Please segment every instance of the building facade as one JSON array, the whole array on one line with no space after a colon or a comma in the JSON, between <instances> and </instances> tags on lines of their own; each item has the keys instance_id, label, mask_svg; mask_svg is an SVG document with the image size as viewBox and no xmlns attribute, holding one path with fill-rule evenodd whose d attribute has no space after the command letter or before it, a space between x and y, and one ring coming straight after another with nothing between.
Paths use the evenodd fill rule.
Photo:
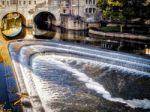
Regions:
<instances>
[{"instance_id":1,"label":"building facade","mask_svg":"<svg viewBox=\"0 0 150 112\"><path fill-rule=\"evenodd\" d=\"M26 26L32 26L34 17L39 13L43 11L46 11L52 13L56 19L56 26L60 26L69 29L87 29L89 23L96 22L98 21L95 19L98 9L96 6L96 0L1 0L0 3L0 10L1 16L0 14L0 19L2 19L4 15L10 12L17 12L23 15L26 20Z\"/></svg>"},{"instance_id":2,"label":"building facade","mask_svg":"<svg viewBox=\"0 0 150 112\"><path fill-rule=\"evenodd\" d=\"M100 21L96 18L98 13L97 13L99 10L100 9L96 7L96 2L97 4L96 0L60 0L60 4L61 10L60 9L61 15L61 23L62 27L64 27L68 29L75 29L80 30L87 29L89 25L94 23L98 22Z\"/></svg>"},{"instance_id":3,"label":"building facade","mask_svg":"<svg viewBox=\"0 0 150 112\"><path fill-rule=\"evenodd\" d=\"M85 21L87 21L91 20L91 23L93 20L93 22L97 21L93 18L95 18L95 16L99 10L100 9L96 7L96 2L97 4L96 0L62 0L60 1L61 5L60 4L61 8L61 13L64 14L68 14L76 16L80 16L80 17L84 18Z\"/></svg>"}]
</instances>

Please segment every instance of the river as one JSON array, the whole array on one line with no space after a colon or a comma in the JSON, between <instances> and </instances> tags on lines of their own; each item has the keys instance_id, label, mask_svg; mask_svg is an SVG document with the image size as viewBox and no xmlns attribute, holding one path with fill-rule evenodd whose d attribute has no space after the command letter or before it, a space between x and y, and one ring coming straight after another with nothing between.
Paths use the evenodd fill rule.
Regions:
<instances>
[{"instance_id":1,"label":"river","mask_svg":"<svg viewBox=\"0 0 150 112\"><path fill-rule=\"evenodd\" d=\"M116 40L107 39L107 37L103 37L95 35L89 34L88 35L88 31L78 31L68 30L70 31L60 28L55 28L55 30L51 31L44 31L36 29L33 32L33 34L37 34L36 38L39 39L48 39L60 41L68 41L74 43L86 44L90 46L94 46L98 48L100 48L112 50L116 51L125 52L133 54L143 55L145 56L149 56L150 52L149 50L150 48L150 43L146 41L139 41L130 39L120 39ZM31 33L31 30L30 31Z\"/></svg>"},{"instance_id":2,"label":"river","mask_svg":"<svg viewBox=\"0 0 150 112\"><path fill-rule=\"evenodd\" d=\"M55 107L59 108L56 103L61 107L66 104L66 111L71 110L70 106L71 107L78 111L78 110L83 111L80 104L84 103L85 105L83 108L89 112L95 109L98 111L100 109L105 112L105 110L111 110L115 112L118 111L114 108L111 108L111 104L112 105L117 108L122 107L122 110L126 109L130 112L131 111L137 111L132 109L138 107L142 108L142 112L146 109L146 112L148 112L147 107L149 110L149 98L148 93L144 93L140 96L139 90L140 92L142 90L146 92L149 91L148 82L150 79L142 75L136 77L136 73L133 73L130 71L126 73L124 70L120 70L120 68L117 70L100 62L106 61L110 62L115 63L121 60L127 60L128 63L124 63L131 66L128 66L134 69L145 70L149 73L147 59L150 53L145 50L150 48L150 43L146 42L137 41L131 40L122 40L124 39L116 40L110 40L106 39L93 35L89 35L87 31L67 31L63 29L57 28L53 31L43 31L36 29L26 29L25 27L24 31L19 38L27 40L48 39L57 42L66 42L72 45L76 44L85 47L92 47L91 54L98 53L93 51L96 49L102 49L101 53L101 57L97 57L99 60L97 64L95 64L94 58L89 59L88 57L84 60L79 56L73 56L74 58L70 57L71 55L66 54L61 56L59 55L44 54L42 57L38 56L34 58L31 64L33 70L31 75L35 84L36 88L39 88L38 93L39 97L43 99L43 103L48 110L50 109L45 102L49 102L51 98L46 99L42 95L43 90L45 95L50 94L54 95L52 99L59 96L60 91L63 93L62 98L60 95L59 101L51 105L54 110ZM17 99L15 95L10 93L14 93L17 92L17 89L13 89L16 90L12 92L13 88L16 88L16 83L13 76L10 76L11 72L10 68L6 67L1 62L1 80L2 84L0 87L1 90L3 90L0 95L1 102L13 101ZM143 56L142 59L146 59L145 61L141 61L137 62L139 57ZM108 61L107 59L109 55L108 50L110 53L110 57L112 60ZM62 99L63 95L68 95L67 99ZM115 55L111 52L115 51L120 52ZM119 103L123 103L129 106L127 109L124 105ZM47 49L44 47L37 46L37 50L38 48ZM137 63L136 67L132 66L132 63ZM98 85L104 91L99 91ZM140 69L139 65L143 62L144 63ZM50 91L46 88L50 88L53 93L49 93ZM117 102L115 105L108 101ZM92 70L97 71L94 76ZM135 88L129 88L133 84ZM100 93L104 97L98 97ZM119 60L113 61L115 57ZM9 89L11 92L8 93L10 94L6 94ZM98 91L97 94L91 90ZM57 74L53 77L52 73ZM43 59L48 59L49 63L45 60ZM86 79L90 79L92 81L87 81ZM51 78L47 73L52 75ZM129 53L129 58L126 53ZM72 98L73 103L72 101L68 98ZM54 87L51 86L55 83ZM37 36L33 36L34 33ZM125 56L122 57L124 54L125 51ZM103 74L99 74L100 71ZM94 85L96 87L90 87ZM132 91L132 95L129 91ZM88 109L86 105L90 107ZM108 107L103 105L109 105ZM22 56L20 59L23 60ZM69 77L67 76L73 74ZM83 93L85 95L83 98ZM60 102L63 100L65 102ZM86 101L89 102L89 103L84 102ZM137 112L141 111L139 109ZM112 74L116 74L115 76ZM91 100L93 103L92 105ZM59 80L56 79L59 78ZM93 81L96 80L96 82ZM95 99L95 101L92 100Z\"/></svg>"},{"instance_id":3,"label":"river","mask_svg":"<svg viewBox=\"0 0 150 112\"><path fill-rule=\"evenodd\" d=\"M91 112L110 112L149 112L150 106L149 94L150 92L149 86L150 74L150 62L149 58L144 57L115 51L97 48L81 44L47 40L43 41L39 40L21 41L22 40L11 43L9 49L11 52L11 56L13 60L13 65L15 69L18 80L20 83L20 90L29 93L30 99L32 105L32 109L35 111L39 110L41 112L44 110L47 112L51 111L58 112L66 112L71 111L84 112L82 111ZM19 45L17 49L15 45Z\"/></svg>"}]
</instances>

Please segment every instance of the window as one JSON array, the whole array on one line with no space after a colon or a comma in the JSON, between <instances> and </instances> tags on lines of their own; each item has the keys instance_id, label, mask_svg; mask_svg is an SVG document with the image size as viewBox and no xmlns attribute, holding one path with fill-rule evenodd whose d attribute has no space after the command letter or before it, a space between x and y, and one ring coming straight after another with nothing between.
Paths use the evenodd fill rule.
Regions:
<instances>
[{"instance_id":1,"label":"window","mask_svg":"<svg viewBox=\"0 0 150 112\"><path fill-rule=\"evenodd\" d=\"M36 5L36 1L34 1L35 6Z\"/></svg>"},{"instance_id":2,"label":"window","mask_svg":"<svg viewBox=\"0 0 150 112\"><path fill-rule=\"evenodd\" d=\"M93 0L93 4L96 4L95 0Z\"/></svg>"},{"instance_id":3,"label":"window","mask_svg":"<svg viewBox=\"0 0 150 112\"><path fill-rule=\"evenodd\" d=\"M66 10L64 8L63 13L66 13Z\"/></svg>"},{"instance_id":4,"label":"window","mask_svg":"<svg viewBox=\"0 0 150 112\"><path fill-rule=\"evenodd\" d=\"M88 4L88 0L86 0L86 4Z\"/></svg>"},{"instance_id":5,"label":"window","mask_svg":"<svg viewBox=\"0 0 150 112\"><path fill-rule=\"evenodd\" d=\"M19 1L20 6L21 5L21 1Z\"/></svg>"},{"instance_id":6,"label":"window","mask_svg":"<svg viewBox=\"0 0 150 112\"><path fill-rule=\"evenodd\" d=\"M89 4L92 4L92 0L89 0Z\"/></svg>"},{"instance_id":7,"label":"window","mask_svg":"<svg viewBox=\"0 0 150 112\"><path fill-rule=\"evenodd\" d=\"M2 5L5 5L5 1L2 1Z\"/></svg>"},{"instance_id":8,"label":"window","mask_svg":"<svg viewBox=\"0 0 150 112\"><path fill-rule=\"evenodd\" d=\"M26 1L24 1L24 6L26 3Z\"/></svg>"},{"instance_id":9,"label":"window","mask_svg":"<svg viewBox=\"0 0 150 112\"><path fill-rule=\"evenodd\" d=\"M29 6L31 3L31 1L29 1Z\"/></svg>"},{"instance_id":10,"label":"window","mask_svg":"<svg viewBox=\"0 0 150 112\"><path fill-rule=\"evenodd\" d=\"M89 13L92 13L92 8L89 8Z\"/></svg>"},{"instance_id":11,"label":"window","mask_svg":"<svg viewBox=\"0 0 150 112\"><path fill-rule=\"evenodd\" d=\"M88 8L86 8L86 13L88 13Z\"/></svg>"},{"instance_id":12,"label":"window","mask_svg":"<svg viewBox=\"0 0 150 112\"><path fill-rule=\"evenodd\" d=\"M7 6L9 6L9 1L7 1Z\"/></svg>"},{"instance_id":13,"label":"window","mask_svg":"<svg viewBox=\"0 0 150 112\"><path fill-rule=\"evenodd\" d=\"M96 11L95 7L94 9L93 7L93 13L97 12Z\"/></svg>"}]
</instances>

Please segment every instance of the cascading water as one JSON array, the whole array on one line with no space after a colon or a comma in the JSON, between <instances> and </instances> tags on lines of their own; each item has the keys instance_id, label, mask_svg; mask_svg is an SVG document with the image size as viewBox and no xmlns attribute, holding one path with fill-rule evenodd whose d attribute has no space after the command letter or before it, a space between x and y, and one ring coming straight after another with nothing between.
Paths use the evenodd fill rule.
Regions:
<instances>
[{"instance_id":1,"label":"cascading water","mask_svg":"<svg viewBox=\"0 0 150 112\"><path fill-rule=\"evenodd\" d=\"M88 47L71 44L46 41L20 41L11 43L9 47L12 60L13 60L13 64L20 87L20 92L27 92L29 95L29 99L25 99L30 102L32 106L30 112L31 110L38 111L55 112L82 111L91 112L95 111L100 112L103 110L107 110L113 112L122 112L126 110L129 112L148 112L150 108L150 88L149 84L150 78L150 62L149 58L126 54L107 50L95 49Z\"/></svg>"}]
</instances>

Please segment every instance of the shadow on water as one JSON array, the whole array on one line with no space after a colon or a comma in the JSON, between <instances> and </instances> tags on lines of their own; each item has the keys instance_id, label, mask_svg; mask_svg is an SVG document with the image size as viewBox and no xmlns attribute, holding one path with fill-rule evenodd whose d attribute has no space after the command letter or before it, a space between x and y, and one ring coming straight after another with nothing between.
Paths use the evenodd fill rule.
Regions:
<instances>
[{"instance_id":1,"label":"shadow on water","mask_svg":"<svg viewBox=\"0 0 150 112\"><path fill-rule=\"evenodd\" d=\"M21 28L19 28L17 32L14 33L16 34L6 35L2 33L2 37L6 39L7 40L21 39L23 39L26 35L26 29L23 25Z\"/></svg>"},{"instance_id":2,"label":"shadow on water","mask_svg":"<svg viewBox=\"0 0 150 112\"><path fill-rule=\"evenodd\" d=\"M0 96L0 104L4 102L8 101L7 90L6 82L5 77L5 71L4 66L2 62L0 62L0 91L1 89Z\"/></svg>"},{"instance_id":3,"label":"shadow on water","mask_svg":"<svg viewBox=\"0 0 150 112\"><path fill-rule=\"evenodd\" d=\"M5 63L0 62L0 106L2 106L2 108L0 108L0 109L5 109L5 111L18 112L20 109L21 111L21 109L20 105L14 105L14 103L18 97L16 94L18 91L16 83L16 81L12 72L12 71L11 67L4 64ZM3 110L0 110L0 112L1 111Z\"/></svg>"},{"instance_id":4,"label":"shadow on water","mask_svg":"<svg viewBox=\"0 0 150 112\"><path fill-rule=\"evenodd\" d=\"M141 55L148 56L150 53L147 53L146 50L150 48L150 43L145 41L132 40L124 39L114 39L112 40L106 37L105 38L103 37L90 34L89 35L87 30L83 31L67 30L63 28L53 26L53 30L49 29L50 30L40 30L37 28L34 30L35 38L40 39L50 39L60 41L65 41L69 42L76 43L86 44L90 46L94 46L98 48L108 49L111 50L123 52L127 52L128 53Z\"/></svg>"},{"instance_id":5,"label":"shadow on water","mask_svg":"<svg viewBox=\"0 0 150 112\"><path fill-rule=\"evenodd\" d=\"M0 105L1 103L4 107L4 109L11 109L10 103L9 100L8 91L7 87L7 83L6 79L7 75L10 75L7 73L10 73L10 67L6 66L1 62L0 65L0 91L1 89L0 96Z\"/></svg>"}]
</instances>

